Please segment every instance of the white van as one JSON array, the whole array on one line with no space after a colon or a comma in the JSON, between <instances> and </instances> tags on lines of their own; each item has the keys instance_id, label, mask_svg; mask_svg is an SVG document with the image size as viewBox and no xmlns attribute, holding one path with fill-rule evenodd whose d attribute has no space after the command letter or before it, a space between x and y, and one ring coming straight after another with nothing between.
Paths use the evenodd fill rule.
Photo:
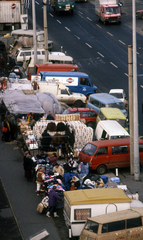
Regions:
<instances>
[{"instance_id":1,"label":"white van","mask_svg":"<svg viewBox=\"0 0 143 240\"><path fill-rule=\"evenodd\" d=\"M95 136L96 140L110 139L125 138L129 138L130 136L128 132L115 120L102 120L98 122L95 130Z\"/></svg>"},{"instance_id":2,"label":"white van","mask_svg":"<svg viewBox=\"0 0 143 240\"><path fill-rule=\"evenodd\" d=\"M21 48L17 50L16 58L17 64L22 64L24 60L27 61L31 58L29 66L34 66L34 48ZM49 62L57 63L61 63L62 60L62 63L69 63L73 64L73 58L69 56L66 56L65 53L61 52L49 52ZM37 59L38 63L44 63L45 61L45 49L43 48L37 48Z\"/></svg>"}]
</instances>

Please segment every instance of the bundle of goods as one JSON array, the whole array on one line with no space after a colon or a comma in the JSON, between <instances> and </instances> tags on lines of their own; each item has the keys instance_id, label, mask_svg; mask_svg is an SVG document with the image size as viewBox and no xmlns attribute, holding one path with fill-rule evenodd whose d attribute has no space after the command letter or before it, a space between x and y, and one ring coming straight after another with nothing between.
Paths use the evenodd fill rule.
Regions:
<instances>
[{"instance_id":1,"label":"bundle of goods","mask_svg":"<svg viewBox=\"0 0 143 240\"><path fill-rule=\"evenodd\" d=\"M77 121L72 121L66 122L62 121L62 122L46 120L41 120L43 121L37 121L34 127L33 128L33 135L34 135L36 139L41 139L42 135L42 134L44 131L52 137L51 144L54 145L56 144L56 147L62 142L67 140L72 147L74 150L74 156L77 157L80 151L87 142L92 141L93 137L93 129L89 127L86 126L83 122ZM63 138L67 136L67 139L65 138ZM59 138L62 137L62 139Z\"/></svg>"},{"instance_id":2,"label":"bundle of goods","mask_svg":"<svg viewBox=\"0 0 143 240\"><path fill-rule=\"evenodd\" d=\"M66 122L73 121L80 121L80 114L56 114L55 117L56 121L68 121Z\"/></svg>"}]
</instances>

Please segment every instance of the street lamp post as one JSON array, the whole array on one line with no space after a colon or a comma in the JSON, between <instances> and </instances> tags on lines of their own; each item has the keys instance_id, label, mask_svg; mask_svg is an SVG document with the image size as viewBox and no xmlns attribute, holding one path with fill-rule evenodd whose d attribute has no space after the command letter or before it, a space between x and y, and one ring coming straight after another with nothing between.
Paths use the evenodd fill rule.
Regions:
<instances>
[{"instance_id":1,"label":"street lamp post","mask_svg":"<svg viewBox=\"0 0 143 240\"><path fill-rule=\"evenodd\" d=\"M137 181L141 180L140 179L140 174L139 157L139 143L138 138L139 140L138 125L138 100L137 95L138 97L137 90L137 62L136 45L136 15L135 0L132 0L132 14L133 32L133 52L133 109L134 129L134 179Z\"/></svg>"}]
</instances>

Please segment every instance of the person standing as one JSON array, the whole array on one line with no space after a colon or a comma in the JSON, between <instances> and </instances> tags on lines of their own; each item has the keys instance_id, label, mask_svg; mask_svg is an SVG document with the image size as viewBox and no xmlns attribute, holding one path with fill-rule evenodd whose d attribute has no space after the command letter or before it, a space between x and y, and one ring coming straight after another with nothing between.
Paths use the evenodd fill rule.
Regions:
<instances>
[{"instance_id":1,"label":"person standing","mask_svg":"<svg viewBox=\"0 0 143 240\"><path fill-rule=\"evenodd\" d=\"M49 111L49 114L47 116L47 120L55 120L53 116L52 115L51 111Z\"/></svg>"},{"instance_id":2,"label":"person standing","mask_svg":"<svg viewBox=\"0 0 143 240\"><path fill-rule=\"evenodd\" d=\"M27 178L27 181L32 182L33 178L32 169L33 171L33 162L30 155L28 151L27 150L24 154L23 162L24 160L23 165L25 172L25 178Z\"/></svg>"},{"instance_id":3,"label":"person standing","mask_svg":"<svg viewBox=\"0 0 143 240\"><path fill-rule=\"evenodd\" d=\"M56 153L53 153L51 157L48 158L50 162L50 164L56 164L57 162L57 158Z\"/></svg>"},{"instance_id":4,"label":"person standing","mask_svg":"<svg viewBox=\"0 0 143 240\"><path fill-rule=\"evenodd\" d=\"M50 213L53 212L54 213L54 217L59 217L57 214L57 207L56 209L57 205L57 199L64 201L63 200L58 194L57 194L55 190L56 188L56 186L52 186L54 187L50 190L49 195L49 210L46 215L48 217L50 217Z\"/></svg>"},{"instance_id":5,"label":"person standing","mask_svg":"<svg viewBox=\"0 0 143 240\"><path fill-rule=\"evenodd\" d=\"M45 179L44 168L40 168L40 169L37 174L37 182L36 180L37 186L37 196L41 195L40 194L40 190L41 186L44 182Z\"/></svg>"}]
</instances>

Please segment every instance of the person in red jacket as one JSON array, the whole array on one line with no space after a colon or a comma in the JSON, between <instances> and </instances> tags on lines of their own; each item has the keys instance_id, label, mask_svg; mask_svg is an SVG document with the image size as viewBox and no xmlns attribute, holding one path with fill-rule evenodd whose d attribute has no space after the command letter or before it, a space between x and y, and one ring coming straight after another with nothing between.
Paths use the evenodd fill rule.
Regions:
<instances>
[{"instance_id":1,"label":"person in red jacket","mask_svg":"<svg viewBox=\"0 0 143 240\"><path fill-rule=\"evenodd\" d=\"M59 217L57 214L57 208L56 210L57 203L57 199L64 200L56 193L55 188L56 190L56 186L52 186L54 187L50 190L49 195L49 210L46 215L48 217L50 217L50 213L53 212L54 212L54 217Z\"/></svg>"},{"instance_id":2,"label":"person in red jacket","mask_svg":"<svg viewBox=\"0 0 143 240\"><path fill-rule=\"evenodd\" d=\"M48 158L50 162L50 164L56 164L57 162L57 158L56 153L53 153L51 157Z\"/></svg>"}]
</instances>

